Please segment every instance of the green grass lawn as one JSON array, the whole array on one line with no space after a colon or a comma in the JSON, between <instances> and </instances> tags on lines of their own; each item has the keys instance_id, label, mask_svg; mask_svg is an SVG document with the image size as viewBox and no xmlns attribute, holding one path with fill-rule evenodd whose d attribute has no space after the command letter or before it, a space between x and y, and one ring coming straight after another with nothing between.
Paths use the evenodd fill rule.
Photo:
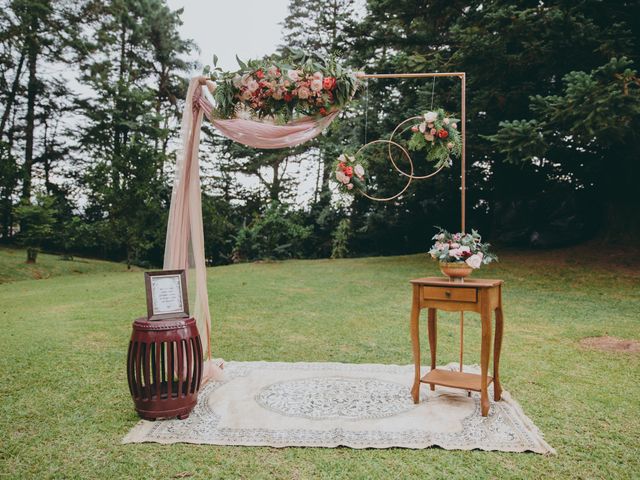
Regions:
<instances>
[{"instance_id":1,"label":"green grass lawn","mask_svg":"<svg viewBox=\"0 0 640 480\"><path fill-rule=\"evenodd\" d=\"M467 478L639 478L640 470L640 355L589 351L577 345L581 338L606 334L631 339L640 339L640 277L632 265L597 263L585 248L548 252L503 252L500 263L473 275L504 279L505 335L501 365L503 385L515 397L559 454L554 456L432 449L415 451L399 449L375 450L292 448L285 449L151 444L120 445L121 439L137 420L127 388L125 366L131 321L146 312L142 273L125 271L122 265L87 261L83 274L73 274L75 268L53 257L41 256L43 270L54 278L0 284L0 410L0 477L15 478L284 478ZM410 364L412 360L408 326L411 292L408 279L437 273L436 266L423 255L397 257L248 264L214 268L209 271L209 292L214 325L214 353L228 360L329 361ZM439 324L439 364L457 360L457 314L441 313ZM466 328L466 363L478 363L479 326L477 316L468 313ZM29 278L29 273L8 271L24 253L0 249L0 279Z\"/></svg>"}]
</instances>

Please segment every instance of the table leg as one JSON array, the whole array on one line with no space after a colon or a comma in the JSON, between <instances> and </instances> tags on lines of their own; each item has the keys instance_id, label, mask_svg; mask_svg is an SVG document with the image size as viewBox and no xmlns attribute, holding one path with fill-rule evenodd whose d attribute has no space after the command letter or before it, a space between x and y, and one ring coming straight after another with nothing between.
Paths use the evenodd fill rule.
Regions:
<instances>
[{"instance_id":1,"label":"table leg","mask_svg":"<svg viewBox=\"0 0 640 480\"><path fill-rule=\"evenodd\" d=\"M419 299L419 286L413 286L413 298L410 323L410 328L413 351L413 355L415 370L414 383L411 391L414 403L419 404L420 378L420 352L419 329L420 304Z\"/></svg>"},{"instance_id":2,"label":"table leg","mask_svg":"<svg viewBox=\"0 0 640 480\"><path fill-rule=\"evenodd\" d=\"M501 396L502 390L499 377L499 366L503 333L503 314L501 304L499 307L495 309L495 329L494 348L493 373L494 395L494 400L497 401L501 400Z\"/></svg>"},{"instance_id":3,"label":"table leg","mask_svg":"<svg viewBox=\"0 0 640 480\"><path fill-rule=\"evenodd\" d=\"M490 358L491 338L491 322L492 318L489 294L487 289L483 289L481 301L482 306L481 309L482 336L481 343L481 408L482 416L488 416L490 405L488 394L488 370Z\"/></svg>"},{"instance_id":4,"label":"table leg","mask_svg":"<svg viewBox=\"0 0 640 480\"><path fill-rule=\"evenodd\" d=\"M437 336L437 312L435 308L428 308L428 336L430 349L431 361L431 368L433 371L436 367L436 358ZM432 391L435 390L435 385L430 383L430 388Z\"/></svg>"}]
</instances>

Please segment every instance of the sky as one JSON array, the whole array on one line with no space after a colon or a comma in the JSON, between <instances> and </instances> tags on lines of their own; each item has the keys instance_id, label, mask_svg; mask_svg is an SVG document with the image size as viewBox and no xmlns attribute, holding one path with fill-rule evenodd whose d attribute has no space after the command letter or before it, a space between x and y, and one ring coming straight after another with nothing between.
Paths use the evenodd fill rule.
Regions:
<instances>
[{"instance_id":1,"label":"sky","mask_svg":"<svg viewBox=\"0 0 640 480\"><path fill-rule=\"evenodd\" d=\"M280 24L287 15L288 0L167 0L172 9L184 8L183 19L182 36L193 40L201 50L199 57L201 65L211 64L214 53L219 57L218 65L225 70L233 70L237 69L236 54L243 60L260 57L273 53L281 42L282 28Z\"/></svg>"}]
</instances>

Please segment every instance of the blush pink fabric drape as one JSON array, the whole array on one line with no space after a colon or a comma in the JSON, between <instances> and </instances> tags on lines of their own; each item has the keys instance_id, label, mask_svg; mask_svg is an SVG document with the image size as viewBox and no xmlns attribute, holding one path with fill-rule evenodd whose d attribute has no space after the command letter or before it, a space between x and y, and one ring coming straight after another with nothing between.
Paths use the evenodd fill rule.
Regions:
<instances>
[{"instance_id":1,"label":"blush pink fabric drape","mask_svg":"<svg viewBox=\"0 0 640 480\"><path fill-rule=\"evenodd\" d=\"M220 133L237 142L255 148L270 149L290 147L309 141L322 132L337 116L338 110L320 119L305 117L284 125L276 125L271 123L242 119L232 119L224 120L211 118L213 107L201 91L208 83L205 77L196 77L191 80L188 90L181 128L181 150L178 154L167 229L164 262L164 269L183 269L188 270L190 266L194 266L195 292L194 314L203 340L203 347L206 360L204 368L203 381L222 378L222 370L211 358L211 322L206 281L206 264L202 218L200 172L198 155L202 120L205 115L209 118Z\"/></svg>"}]
</instances>

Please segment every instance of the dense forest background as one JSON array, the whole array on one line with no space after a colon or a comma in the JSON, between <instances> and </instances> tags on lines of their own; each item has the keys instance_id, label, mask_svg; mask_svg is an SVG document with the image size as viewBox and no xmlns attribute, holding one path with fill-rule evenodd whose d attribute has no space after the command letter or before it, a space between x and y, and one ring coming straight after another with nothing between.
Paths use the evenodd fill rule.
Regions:
<instances>
[{"instance_id":1,"label":"dense forest background","mask_svg":"<svg viewBox=\"0 0 640 480\"><path fill-rule=\"evenodd\" d=\"M283 26L282 44L337 57L355 70L370 72L466 71L467 75L468 224L497 244L541 248L567 245L591 239L623 241L640 237L640 196L636 192L639 175L640 83L636 70L639 58L640 2L604 0L548 1L368 0L364 7L353 0L291 0ZM181 11L172 11L163 0L1 0L0 21L0 241L69 255L84 254L146 266L161 266L180 115L196 46L179 35ZM352 107L321 136L300 148L259 152L230 143L206 126L202 150L206 256L211 264L266 258L384 255L426 251L435 224L457 230L459 219L459 168L454 168L427 181L415 182L399 201L379 203L356 196L353 201L339 197L330 180L332 162L342 151L359 147L367 139L386 137L402 119L426 112L434 102L452 112L461 111L458 80L366 81ZM393 194L402 187L402 176L383 174L390 169L384 158L370 158L371 168L378 173L377 195Z\"/></svg>"}]
</instances>

